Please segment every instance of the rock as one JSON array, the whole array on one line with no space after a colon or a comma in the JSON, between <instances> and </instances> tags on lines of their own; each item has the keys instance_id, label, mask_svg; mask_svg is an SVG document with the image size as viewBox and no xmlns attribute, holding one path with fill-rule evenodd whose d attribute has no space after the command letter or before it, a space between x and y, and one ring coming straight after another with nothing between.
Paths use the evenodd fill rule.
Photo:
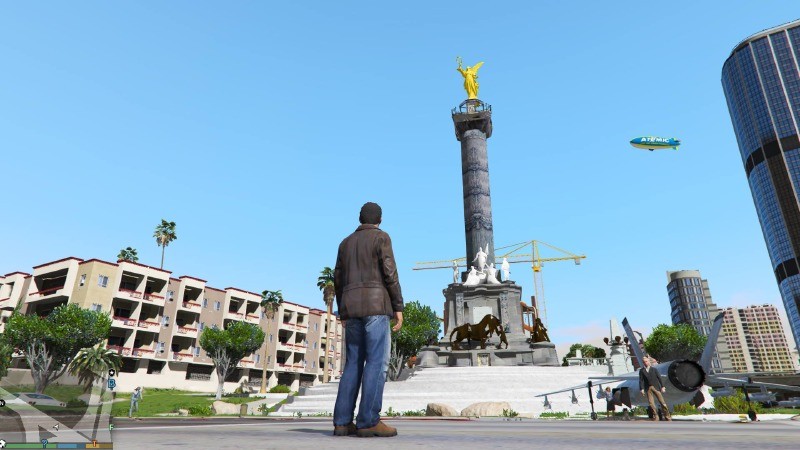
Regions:
<instances>
[{"instance_id":1,"label":"rock","mask_svg":"<svg viewBox=\"0 0 800 450\"><path fill-rule=\"evenodd\" d=\"M212 412L216 415L238 415L240 410L239 405L229 403L221 401L214 401L212 405Z\"/></svg>"},{"instance_id":2,"label":"rock","mask_svg":"<svg viewBox=\"0 0 800 450\"><path fill-rule=\"evenodd\" d=\"M459 412L454 408L448 405L439 403L428 403L426 410L426 416L451 417L455 417L459 416Z\"/></svg>"},{"instance_id":3,"label":"rock","mask_svg":"<svg viewBox=\"0 0 800 450\"><path fill-rule=\"evenodd\" d=\"M503 410L512 410L508 402L479 402L468 406L468 407L461 411L461 416L474 417L482 417L486 416L499 417L503 415Z\"/></svg>"},{"instance_id":4,"label":"rock","mask_svg":"<svg viewBox=\"0 0 800 450\"><path fill-rule=\"evenodd\" d=\"M189 411L186 409L178 409L177 413L178 413L179 416L187 416L189 415Z\"/></svg>"}]
</instances>

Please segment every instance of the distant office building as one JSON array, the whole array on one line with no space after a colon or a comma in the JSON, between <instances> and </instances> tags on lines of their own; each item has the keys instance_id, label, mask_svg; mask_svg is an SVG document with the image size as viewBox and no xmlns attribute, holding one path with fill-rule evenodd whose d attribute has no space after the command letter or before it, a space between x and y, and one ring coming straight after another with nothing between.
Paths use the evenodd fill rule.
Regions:
<instances>
[{"instance_id":1,"label":"distant office building","mask_svg":"<svg viewBox=\"0 0 800 450\"><path fill-rule=\"evenodd\" d=\"M726 308L723 327L731 361L734 372L752 373L756 372L773 373L794 373L796 369L777 308L772 305L767 304L759 306L752 306L745 308Z\"/></svg>"},{"instance_id":2,"label":"distant office building","mask_svg":"<svg viewBox=\"0 0 800 450\"><path fill-rule=\"evenodd\" d=\"M691 325L702 335L708 336L710 332L715 317L722 311L713 303L707 280L702 279L700 272L695 270L684 270L667 272L668 283L667 288L670 302L672 323L677 324L683 323ZM731 370L731 366L726 342L724 337L721 333L717 342L716 353L712 359L712 371L717 372L727 372Z\"/></svg>"},{"instance_id":3,"label":"distant office building","mask_svg":"<svg viewBox=\"0 0 800 450\"><path fill-rule=\"evenodd\" d=\"M743 163L776 279L788 317L795 343L800 346L800 251L800 203L798 199L800 182L800 20L764 31L747 38L735 47L722 69L722 83Z\"/></svg>"},{"instance_id":4,"label":"distant office building","mask_svg":"<svg viewBox=\"0 0 800 450\"><path fill-rule=\"evenodd\" d=\"M32 274L17 272L0 277L0 326L4 327L10 314L18 304L22 313L46 316L59 305L76 304L83 308L109 313L112 320L111 333L105 345L122 356L122 367L117 381L121 390L129 390L136 386L191 389L212 391L216 389L216 377L211 359L199 346L199 336L206 327L224 327L232 322L244 322L260 326L266 333L264 345L254 353L245 357L226 381L232 383L224 389L230 391L243 384L258 390L265 369L269 388L281 383L294 389L318 383L322 379L324 362L327 355L330 378L338 377L341 369L342 323L332 316L330 346L326 337L326 316L325 311L286 301L269 321L260 308L261 295L234 287L220 289L209 286L205 280L189 276L171 277L171 272L128 261L109 262L96 259L85 260L71 257L33 267ZM25 368L25 358L16 357L12 367Z\"/></svg>"}]
</instances>

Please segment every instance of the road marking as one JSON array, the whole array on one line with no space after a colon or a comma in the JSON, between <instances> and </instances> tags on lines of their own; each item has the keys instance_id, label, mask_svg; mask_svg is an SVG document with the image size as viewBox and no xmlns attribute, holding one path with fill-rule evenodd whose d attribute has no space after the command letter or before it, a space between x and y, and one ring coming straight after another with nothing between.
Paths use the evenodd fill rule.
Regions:
<instances>
[{"instance_id":1,"label":"road marking","mask_svg":"<svg viewBox=\"0 0 800 450\"><path fill-rule=\"evenodd\" d=\"M285 426L290 423L297 424L307 423L308 424L327 424L329 421L321 422L301 422L281 421L271 422L261 421L255 422L248 423L226 424L210 424L188 425L151 426L133 427L131 428L115 426L114 431L115 432L144 430L169 429L179 428L185 430L192 428L213 427L238 427L272 425L280 425Z\"/></svg>"}]
</instances>

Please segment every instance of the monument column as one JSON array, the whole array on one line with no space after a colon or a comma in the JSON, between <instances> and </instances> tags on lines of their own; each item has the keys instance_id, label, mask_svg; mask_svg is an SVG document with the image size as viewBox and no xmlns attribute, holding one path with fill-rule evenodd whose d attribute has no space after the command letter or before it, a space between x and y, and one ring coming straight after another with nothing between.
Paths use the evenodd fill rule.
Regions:
<instances>
[{"instance_id":1,"label":"monument column","mask_svg":"<svg viewBox=\"0 0 800 450\"><path fill-rule=\"evenodd\" d=\"M456 137L461 144L462 182L466 246L467 270L481 247L487 254L487 264L494 263L494 246L488 160L487 139L492 135L491 107L477 99L471 99L464 102L451 113L455 128Z\"/></svg>"}]
</instances>

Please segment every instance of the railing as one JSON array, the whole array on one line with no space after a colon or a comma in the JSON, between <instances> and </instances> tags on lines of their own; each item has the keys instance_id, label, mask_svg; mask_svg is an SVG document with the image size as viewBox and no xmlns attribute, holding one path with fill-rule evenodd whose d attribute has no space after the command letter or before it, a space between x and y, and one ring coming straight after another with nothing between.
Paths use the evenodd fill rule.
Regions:
<instances>
[{"instance_id":1,"label":"railing","mask_svg":"<svg viewBox=\"0 0 800 450\"><path fill-rule=\"evenodd\" d=\"M148 293L144 293L143 298L146 300L164 300L165 298L166 297L162 296L156 294Z\"/></svg>"},{"instance_id":2,"label":"railing","mask_svg":"<svg viewBox=\"0 0 800 450\"><path fill-rule=\"evenodd\" d=\"M260 316L259 315L247 314L246 317L248 319L253 319L260 320Z\"/></svg>"},{"instance_id":3,"label":"railing","mask_svg":"<svg viewBox=\"0 0 800 450\"><path fill-rule=\"evenodd\" d=\"M566 359L569 366L600 366L607 365L610 358L581 358L574 357Z\"/></svg>"},{"instance_id":4,"label":"railing","mask_svg":"<svg viewBox=\"0 0 800 450\"><path fill-rule=\"evenodd\" d=\"M180 325L177 329L177 333L180 334L188 334L192 333L197 332L197 328L185 327L180 327Z\"/></svg>"},{"instance_id":5,"label":"railing","mask_svg":"<svg viewBox=\"0 0 800 450\"><path fill-rule=\"evenodd\" d=\"M255 363L253 360L241 360L239 364L245 367L253 367Z\"/></svg>"},{"instance_id":6,"label":"railing","mask_svg":"<svg viewBox=\"0 0 800 450\"><path fill-rule=\"evenodd\" d=\"M123 356L130 356L131 354L131 348L128 348L120 346L111 345L107 347L108 349L114 351Z\"/></svg>"},{"instance_id":7,"label":"railing","mask_svg":"<svg viewBox=\"0 0 800 450\"><path fill-rule=\"evenodd\" d=\"M128 296L133 298L142 299L143 295L143 292L127 289L123 288L119 288L119 292L127 294Z\"/></svg>"},{"instance_id":8,"label":"railing","mask_svg":"<svg viewBox=\"0 0 800 450\"><path fill-rule=\"evenodd\" d=\"M183 301L182 304L184 308L191 309L200 309L201 305L200 303L188 301Z\"/></svg>"},{"instance_id":9,"label":"railing","mask_svg":"<svg viewBox=\"0 0 800 450\"><path fill-rule=\"evenodd\" d=\"M113 320L116 321L122 322L123 324L124 325L133 327L137 326L137 320L127 317L113 316Z\"/></svg>"},{"instance_id":10,"label":"railing","mask_svg":"<svg viewBox=\"0 0 800 450\"><path fill-rule=\"evenodd\" d=\"M208 381L211 379L211 375L209 374L195 373L190 373L188 377L189 380Z\"/></svg>"},{"instance_id":11,"label":"railing","mask_svg":"<svg viewBox=\"0 0 800 450\"><path fill-rule=\"evenodd\" d=\"M191 353L185 353L173 352L173 360L177 361L181 361L185 359L191 359L195 356Z\"/></svg>"},{"instance_id":12,"label":"railing","mask_svg":"<svg viewBox=\"0 0 800 450\"><path fill-rule=\"evenodd\" d=\"M282 325L286 328L296 331L302 332L306 332L308 330L308 326L306 325L298 325L287 322L283 322Z\"/></svg>"},{"instance_id":13,"label":"railing","mask_svg":"<svg viewBox=\"0 0 800 450\"><path fill-rule=\"evenodd\" d=\"M283 364L278 364L279 367L286 371L295 372L299 372L303 370L305 368L301 365L297 364L293 365Z\"/></svg>"},{"instance_id":14,"label":"railing","mask_svg":"<svg viewBox=\"0 0 800 450\"><path fill-rule=\"evenodd\" d=\"M136 357L149 356L154 356L155 352L154 350L146 349L133 349L132 354L132 356Z\"/></svg>"},{"instance_id":15,"label":"railing","mask_svg":"<svg viewBox=\"0 0 800 450\"><path fill-rule=\"evenodd\" d=\"M228 311L228 314L236 317L240 319L244 318L244 315L245 314L232 311Z\"/></svg>"},{"instance_id":16,"label":"railing","mask_svg":"<svg viewBox=\"0 0 800 450\"><path fill-rule=\"evenodd\" d=\"M60 290L64 288L64 285L61 286L47 289L39 291L29 294L29 297L38 296L42 297L53 294Z\"/></svg>"},{"instance_id":17,"label":"railing","mask_svg":"<svg viewBox=\"0 0 800 450\"><path fill-rule=\"evenodd\" d=\"M153 322L149 321L139 320L137 324L139 328L152 328L150 327L160 328L160 323L158 322Z\"/></svg>"}]
</instances>

